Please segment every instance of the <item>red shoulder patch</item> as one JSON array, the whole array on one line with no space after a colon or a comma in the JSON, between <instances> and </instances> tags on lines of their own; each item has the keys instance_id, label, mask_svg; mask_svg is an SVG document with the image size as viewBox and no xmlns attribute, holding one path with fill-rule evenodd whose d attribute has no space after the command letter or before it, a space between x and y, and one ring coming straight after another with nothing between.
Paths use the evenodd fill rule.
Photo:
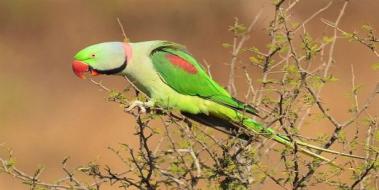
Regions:
<instances>
[{"instance_id":1,"label":"red shoulder patch","mask_svg":"<svg viewBox=\"0 0 379 190\"><path fill-rule=\"evenodd\" d=\"M196 68L193 65L182 58L178 56L171 54L167 54L166 57L170 62L172 64L182 69L191 74L196 74L198 72Z\"/></svg>"}]
</instances>

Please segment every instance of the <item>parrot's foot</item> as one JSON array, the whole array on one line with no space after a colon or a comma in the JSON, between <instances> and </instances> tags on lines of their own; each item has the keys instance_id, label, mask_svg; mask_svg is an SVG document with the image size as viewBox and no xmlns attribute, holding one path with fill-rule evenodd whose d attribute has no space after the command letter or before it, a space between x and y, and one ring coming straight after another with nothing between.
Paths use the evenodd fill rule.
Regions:
<instances>
[{"instance_id":1,"label":"parrot's foot","mask_svg":"<svg viewBox=\"0 0 379 190\"><path fill-rule=\"evenodd\" d=\"M134 108L138 107L139 108L139 112L142 113L146 113L146 109L144 103L144 102L136 100L132 102L131 103L125 110L127 112L131 112Z\"/></svg>"},{"instance_id":2,"label":"parrot's foot","mask_svg":"<svg viewBox=\"0 0 379 190\"><path fill-rule=\"evenodd\" d=\"M131 112L134 108L138 107L139 109L139 113L146 113L146 108L148 108L153 107L153 103L150 101L146 102L138 101L140 100L135 100L131 102L129 106L124 110L127 112Z\"/></svg>"}]
</instances>

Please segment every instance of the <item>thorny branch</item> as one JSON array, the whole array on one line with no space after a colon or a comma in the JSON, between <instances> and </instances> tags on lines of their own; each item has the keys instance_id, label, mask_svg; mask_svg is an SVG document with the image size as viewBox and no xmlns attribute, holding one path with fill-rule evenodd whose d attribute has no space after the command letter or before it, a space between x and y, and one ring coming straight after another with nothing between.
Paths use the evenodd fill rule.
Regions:
<instances>
[{"instance_id":1,"label":"thorny branch","mask_svg":"<svg viewBox=\"0 0 379 190\"><path fill-rule=\"evenodd\" d=\"M231 59L228 84L227 86L230 93L235 96L237 95L237 90L235 84L235 68L238 56L246 42L250 37L249 35L255 25L258 21L262 13L262 11L260 11L255 17L252 21L247 29L245 31L238 22L238 19L236 18L234 26L230 28L234 33L233 43L232 52L232 59Z\"/></svg>"},{"instance_id":2,"label":"thorny branch","mask_svg":"<svg viewBox=\"0 0 379 190\"><path fill-rule=\"evenodd\" d=\"M267 184L276 184L279 189L304 189L321 184L344 189L379 189L378 162L378 112L370 110L379 94L379 82L365 100L361 102L360 85L355 84L358 76L351 65L352 78L351 83L352 108L347 112L351 115L346 119L339 119L323 100L329 94L321 93L325 86L336 81L333 75L333 68L338 60L336 56L337 40L351 40L368 48L374 55L379 57L376 46L379 41L372 27L365 26L366 37L355 32L346 32L340 25L349 3L348 0L344 1L334 22L321 19L327 28L322 39L315 38L307 29L307 25L317 21L322 13L330 10L332 3L339 4L335 1L330 1L299 23L294 20L291 13L301 0L276 0L273 6L273 17L267 29L268 43L265 49L259 49L249 44L249 36L261 17L260 11L247 28L236 19L234 24L228 29L233 32L233 42L224 44L226 48L231 48L230 71L227 86L230 93L237 96L236 80L238 71L242 70L248 86L244 97L247 103L252 103L260 112L260 122L287 136L291 141L305 141L328 149L332 147L341 147L346 154L365 154L365 161L342 158L337 154L331 159L340 165L339 169L326 165L320 164L318 160L312 160L298 153L299 144L294 143L294 149L285 148L267 139L263 140L255 136L245 141L235 137L224 135L189 119L174 110L167 110L159 108L146 108L147 112L129 111L135 120L135 136L138 140L138 146L123 144L108 149L123 163L120 167L101 166L95 162L73 169L67 167L67 158L61 163L64 176L53 183L46 183L41 179L42 167L30 176L17 168L11 151L8 159L0 159L0 173L5 173L21 181L33 189L49 189L66 190L70 189L87 190L100 189L109 186L125 189L132 187L139 189L196 189L206 187L210 189L267 189ZM132 102L126 95L135 96L138 101L145 101L146 97L135 89L120 91L114 90L97 81L90 79L97 87L109 94L107 100L121 105L124 111ZM312 127L308 125L315 125L317 133L310 135L304 135L302 129ZM321 128L329 128L330 133L324 134L318 133ZM127 40L124 28L118 18L123 37ZM261 75L252 75L252 66L259 71ZM84 180L83 176L93 177L90 182ZM355 129L355 133L351 136L348 129ZM328 124L319 127L320 120ZM248 61L241 55L249 55ZM345 179L338 178L342 175L349 177ZM206 62L209 74L210 66ZM237 135L244 132L236 131ZM153 126L158 120L159 124Z\"/></svg>"}]
</instances>

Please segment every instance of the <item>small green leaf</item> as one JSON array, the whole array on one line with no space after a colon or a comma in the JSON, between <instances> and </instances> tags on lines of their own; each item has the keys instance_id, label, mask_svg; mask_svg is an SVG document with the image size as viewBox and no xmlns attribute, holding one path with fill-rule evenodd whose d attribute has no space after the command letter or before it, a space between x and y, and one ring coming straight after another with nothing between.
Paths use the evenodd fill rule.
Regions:
<instances>
[{"instance_id":1,"label":"small green leaf","mask_svg":"<svg viewBox=\"0 0 379 190\"><path fill-rule=\"evenodd\" d=\"M6 165L7 169L14 167L15 163L16 165L16 160L12 158L10 158L10 159L6 161Z\"/></svg>"},{"instance_id":2,"label":"small green leaf","mask_svg":"<svg viewBox=\"0 0 379 190\"><path fill-rule=\"evenodd\" d=\"M256 47L250 47L245 50L250 51L257 53L260 53L259 49Z\"/></svg>"},{"instance_id":3,"label":"small green leaf","mask_svg":"<svg viewBox=\"0 0 379 190\"><path fill-rule=\"evenodd\" d=\"M229 48L233 46L229 43L222 43L222 47L227 48Z\"/></svg>"},{"instance_id":4,"label":"small green leaf","mask_svg":"<svg viewBox=\"0 0 379 190\"><path fill-rule=\"evenodd\" d=\"M369 32L373 30L373 27L369 25L366 24L362 26L362 29Z\"/></svg>"},{"instance_id":5,"label":"small green leaf","mask_svg":"<svg viewBox=\"0 0 379 190\"><path fill-rule=\"evenodd\" d=\"M379 70L379 61L378 63L374 63L372 66L372 69L375 70Z\"/></svg>"},{"instance_id":6,"label":"small green leaf","mask_svg":"<svg viewBox=\"0 0 379 190\"><path fill-rule=\"evenodd\" d=\"M259 61L256 57L252 56L248 58L250 59L249 60L253 63L259 63Z\"/></svg>"},{"instance_id":7,"label":"small green leaf","mask_svg":"<svg viewBox=\"0 0 379 190\"><path fill-rule=\"evenodd\" d=\"M237 18L235 18L235 21L233 26L229 26L229 29L228 30L233 32L235 35L239 35L239 36L244 34L245 32L246 34L247 28L245 25L239 23L239 19Z\"/></svg>"},{"instance_id":8,"label":"small green leaf","mask_svg":"<svg viewBox=\"0 0 379 190\"><path fill-rule=\"evenodd\" d=\"M344 32L341 34L346 38L351 42L351 41L355 40L356 36L356 33L352 33Z\"/></svg>"},{"instance_id":9,"label":"small green leaf","mask_svg":"<svg viewBox=\"0 0 379 190\"><path fill-rule=\"evenodd\" d=\"M325 36L324 35L322 41L326 44L332 43L331 42L335 39L333 37Z\"/></svg>"},{"instance_id":10,"label":"small green leaf","mask_svg":"<svg viewBox=\"0 0 379 190\"><path fill-rule=\"evenodd\" d=\"M376 131L375 136L375 140L378 141L379 141L379 131Z\"/></svg>"}]
</instances>

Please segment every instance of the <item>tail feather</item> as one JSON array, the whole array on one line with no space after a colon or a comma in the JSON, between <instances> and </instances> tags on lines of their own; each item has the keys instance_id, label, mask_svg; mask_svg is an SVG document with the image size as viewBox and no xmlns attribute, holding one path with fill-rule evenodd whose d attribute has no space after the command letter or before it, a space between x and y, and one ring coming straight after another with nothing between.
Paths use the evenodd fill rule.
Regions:
<instances>
[{"instance_id":1,"label":"tail feather","mask_svg":"<svg viewBox=\"0 0 379 190\"><path fill-rule=\"evenodd\" d=\"M253 132L260 135L273 140L281 144L291 148L295 148L295 147L294 143L290 141L287 137L277 134L276 133L272 128L266 128L264 127L260 124L249 118L245 118L242 124ZM326 162L330 163L332 162L328 159L322 156L311 151L305 149L301 147L298 147L298 150L303 153Z\"/></svg>"},{"instance_id":2,"label":"tail feather","mask_svg":"<svg viewBox=\"0 0 379 190\"><path fill-rule=\"evenodd\" d=\"M326 152L342 156L353 158L362 159L366 159L363 157L357 156L344 153L332 150L326 149L300 141L296 140L292 141L286 136L279 134L278 134L271 128L266 128L262 125L249 118L244 119L244 120L242 124L253 132L260 135L264 136L290 148L295 148L295 143L301 146L302 147L298 147L298 150L303 153L310 156L321 160L329 163L333 165L335 165L331 160L309 150L308 149L314 149L322 152Z\"/></svg>"},{"instance_id":3,"label":"tail feather","mask_svg":"<svg viewBox=\"0 0 379 190\"><path fill-rule=\"evenodd\" d=\"M359 156L347 154L332 150L326 149L297 140L292 140L286 136L278 133L271 128L267 128L252 119L242 116L242 114L237 114L238 118L230 120L229 121L224 118L220 118L220 116L209 114L210 115L202 114L190 114L182 111L182 114L191 119L216 129L229 135L235 136L241 139L245 140L249 140L252 136L247 132L243 132L241 133L239 129L243 126L249 131L259 135L275 141L283 145L294 149L296 143L298 151L302 153L330 164L336 166L331 160L316 153L308 149L310 149L342 156L353 158L362 159L366 159ZM232 114L229 114L228 117L231 118ZM234 114L236 113L234 110Z\"/></svg>"},{"instance_id":4,"label":"tail feather","mask_svg":"<svg viewBox=\"0 0 379 190\"><path fill-rule=\"evenodd\" d=\"M333 154L347 157L359 159L365 160L367 158L359 156L350 154L348 154L341 152L336 151L328 149L323 149L325 148L318 147L314 145L309 144L301 141L296 141L296 143L302 146L312 149L318 150L323 152L327 152Z\"/></svg>"},{"instance_id":5,"label":"tail feather","mask_svg":"<svg viewBox=\"0 0 379 190\"><path fill-rule=\"evenodd\" d=\"M301 152L312 157L316 158L329 163L332 163L332 161L327 158L324 157L311 151L298 146L297 149ZM293 143L285 138L284 138L280 135L274 134L273 132L272 137L273 135L272 139L279 143L291 148L295 148L295 143ZM296 141L295 141L296 143L298 142Z\"/></svg>"}]
</instances>

